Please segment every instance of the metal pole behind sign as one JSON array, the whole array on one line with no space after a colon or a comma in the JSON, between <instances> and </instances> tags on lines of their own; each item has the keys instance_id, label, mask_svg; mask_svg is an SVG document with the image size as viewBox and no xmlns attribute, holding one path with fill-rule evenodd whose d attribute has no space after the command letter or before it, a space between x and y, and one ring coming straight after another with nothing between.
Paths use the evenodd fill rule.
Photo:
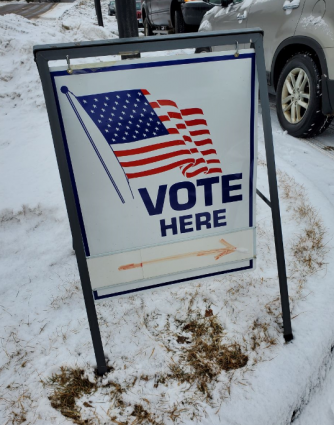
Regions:
<instances>
[{"instance_id":1,"label":"metal pole behind sign","mask_svg":"<svg viewBox=\"0 0 334 425\"><path fill-rule=\"evenodd\" d=\"M116 14L119 34L119 38L125 38L138 37L138 25L136 11L136 0L115 0L116 8Z\"/></svg>"},{"instance_id":2,"label":"metal pole behind sign","mask_svg":"<svg viewBox=\"0 0 334 425\"><path fill-rule=\"evenodd\" d=\"M118 26L119 38L125 38L138 37L138 25L136 9L136 0L115 0L116 8L116 12L117 22ZM135 52L132 54L122 55L122 59L139 58L141 53Z\"/></svg>"},{"instance_id":3,"label":"metal pole behind sign","mask_svg":"<svg viewBox=\"0 0 334 425\"><path fill-rule=\"evenodd\" d=\"M104 26L103 21L101 9L101 5L100 0L94 0L96 13L98 22L99 27L100 26Z\"/></svg>"},{"instance_id":4,"label":"metal pole behind sign","mask_svg":"<svg viewBox=\"0 0 334 425\"><path fill-rule=\"evenodd\" d=\"M283 241L278 193L273 139L271 122L269 98L268 93L262 37L254 43L256 54L256 60L259 84L261 105L266 155L270 196L270 205L272 213L272 217L277 263L279 280L281 301L284 332L284 337L287 342L293 339L289 301Z\"/></svg>"}]
</instances>

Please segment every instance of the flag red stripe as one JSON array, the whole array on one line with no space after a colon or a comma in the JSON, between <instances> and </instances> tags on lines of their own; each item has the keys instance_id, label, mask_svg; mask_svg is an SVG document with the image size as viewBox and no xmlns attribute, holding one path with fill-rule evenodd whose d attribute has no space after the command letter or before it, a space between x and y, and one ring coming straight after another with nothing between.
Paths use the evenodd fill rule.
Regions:
<instances>
[{"instance_id":1,"label":"flag red stripe","mask_svg":"<svg viewBox=\"0 0 334 425\"><path fill-rule=\"evenodd\" d=\"M167 133L172 134L179 134L179 131L175 128L171 128L166 130L169 132Z\"/></svg>"},{"instance_id":2,"label":"flag red stripe","mask_svg":"<svg viewBox=\"0 0 334 425\"><path fill-rule=\"evenodd\" d=\"M191 151L189 152L194 153L198 153L198 150L195 148L193 148L189 150Z\"/></svg>"},{"instance_id":3,"label":"flag red stripe","mask_svg":"<svg viewBox=\"0 0 334 425\"><path fill-rule=\"evenodd\" d=\"M166 115L161 115L163 116L159 116L160 121L164 122L165 121L170 121L169 117Z\"/></svg>"},{"instance_id":4,"label":"flag red stripe","mask_svg":"<svg viewBox=\"0 0 334 425\"><path fill-rule=\"evenodd\" d=\"M205 156L211 154L217 154L215 149L210 149L206 151L202 151L202 154Z\"/></svg>"},{"instance_id":5,"label":"flag red stripe","mask_svg":"<svg viewBox=\"0 0 334 425\"><path fill-rule=\"evenodd\" d=\"M116 156L119 157L129 156L139 154L150 152L161 149L165 148L170 147L181 145L185 146L185 144L183 140L176 140L169 142L165 142L152 145L140 148L130 149L132 150L115 151Z\"/></svg>"},{"instance_id":6,"label":"flag red stripe","mask_svg":"<svg viewBox=\"0 0 334 425\"><path fill-rule=\"evenodd\" d=\"M198 130L196 131L190 131L190 135L193 136L198 136L206 134L210 134L210 131L208 130Z\"/></svg>"},{"instance_id":7,"label":"flag red stripe","mask_svg":"<svg viewBox=\"0 0 334 425\"><path fill-rule=\"evenodd\" d=\"M191 164L193 163L189 164L184 167L183 166L182 172L184 176L186 172L190 167L191 167L195 165L196 164Z\"/></svg>"},{"instance_id":8,"label":"flag red stripe","mask_svg":"<svg viewBox=\"0 0 334 425\"><path fill-rule=\"evenodd\" d=\"M154 109L155 108L160 108L159 104L156 102L150 102L150 106Z\"/></svg>"},{"instance_id":9,"label":"flag red stripe","mask_svg":"<svg viewBox=\"0 0 334 425\"><path fill-rule=\"evenodd\" d=\"M207 124L206 120L202 119L194 119L196 120L186 121L186 125L188 126L203 125L207 125Z\"/></svg>"},{"instance_id":10,"label":"flag red stripe","mask_svg":"<svg viewBox=\"0 0 334 425\"><path fill-rule=\"evenodd\" d=\"M177 104L174 102L170 100L158 100L158 103L162 106L173 106L177 108Z\"/></svg>"},{"instance_id":11,"label":"flag red stripe","mask_svg":"<svg viewBox=\"0 0 334 425\"><path fill-rule=\"evenodd\" d=\"M186 128L185 124L178 124L175 126L179 129L186 129Z\"/></svg>"},{"instance_id":12,"label":"flag red stripe","mask_svg":"<svg viewBox=\"0 0 334 425\"><path fill-rule=\"evenodd\" d=\"M142 89L141 91L143 95L150 95L150 94L146 89Z\"/></svg>"},{"instance_id":13,"label":"flag red stripe","mask_svg":"<svg viewBox=\"0 0 334 425\"><path fill-rule=\"evenodd\" d=\"M191 172L187 173L186 177L190 178L196 176L201 173L203 172L206 173L207 171L207 167L203 167L193 172Z\"/></svg>"},{"instance_id":14,"label":"flag red stripe","mask_svg":"<svg viewBox=\"0 0 334 425\"><path fill-rule=\"evenodd\" d=\"M210 139L204 139L200 141L195 141L195 145L198 146L202 146L210 144L212 144L212 140Z\"/></svg>"},{"instance_id":15,"label":"flag red stripe","mask_svg":"<svg viewBox=\"0 0 334 425\"><path fill-rule=\"evenodd\" d=\"M186 149L178 151L174 152L156 156L148 158L132 161L126 162L120 162L121 167L129 167L140 166L150 164L167 159L178 156L191 153Z\"/></svg>"},{"instance_id":16,"label":"flag red stripe","mask_svg":"<svg viewBox=\"0 0 334 425\"><path fill-rule=\"evenodd\" d=\"M185 135L184 134L183 139L187 142L192 142L192 140L189 136Z\"/></svg>"},{"instance_id":17,"label":"flag red stripe","mask_svg":"<svg viewBox=\"0 0 334 425\"><path fill-rule=\"evenodd\" d=\"M188 169L197 165L202 164L200 163L205 163L205 160L203 158L199 158L199 160L198 158L194 164L189 164L184 167L183 166L182 173L185 175Z\"/></svg>"},{"instance_id":18,"label":"flag red stripe","mask_svg":"<svg viewBox=\"0 0 334 425\"><path fill-rule=\"evenodd\" d=\"M186 159L161 167L160 167L146 171L135 173L131 173L127 174L128 179L134 178L143 177L160 173L171 170L171 169L176 168L188 163L193 162L193 159L189 158L190 159Z\"/></svg>"},{"instance_id":19,"label":"flag red stripe","mask_svg":"<svg viewBox=\"0 0 334 425\"><path fill-rule=\"evenodd\" d=\"M203 110L199 108L187 108L189 109L185 109L181 110L181 114L184 116L186 116L196 114L203 114Z\"/></svg>"},{"instance_id":20,"label":"flag red stripe","mask_svg":"<svg viewBox=\"0 0 334 425\"><path fill-rule=\"evenodd\" d=\"M171 118L178 119L182 119L182 117L180 113L172 112L168 112L168 116Z\"/></svg>"},{"instance_id":21,"label":"flag red stripe","mask_svg":"<svg viewBox=\"0 0 334 425\"><path fill-rule=\"evenodd\" d=\"M218 173L222 173L222 169L220 168L211 168L207 173L207 174Z\"/></svg>"},{"instance_id":22,"label":"flag red stripe","mask_svg":"<svg viewBox=\"0 0 334 425\"><path fill-rule=\"evenodd\" d=\"M205 161L209 164L214 164L212 163L218 164L216 163L220 164L220 160L218 159L213 159Z\"/></svg>"}]
</instances>

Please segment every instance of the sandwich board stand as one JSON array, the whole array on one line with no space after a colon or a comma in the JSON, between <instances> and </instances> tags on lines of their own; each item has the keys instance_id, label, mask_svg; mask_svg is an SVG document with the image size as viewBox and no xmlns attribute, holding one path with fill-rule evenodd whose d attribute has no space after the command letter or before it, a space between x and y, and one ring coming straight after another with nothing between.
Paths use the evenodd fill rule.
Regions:
<instances>
[{"instance_id":1,"label":"sandwich board stand","mask_svg":"<svg viewBox=\"0 0 334 425\"><path fill-rule=\"evenodd\" d=\"M98 300L211 276L254 269L256 260L256 222L255 199L257 193L271 209L274 234L285 340L293 340L291 323L269 104L263 48L263 32L258 28L236 31L209 32L153 37L35 46L34 53L43 88L73 240L99 375L108 371L95 306ZM260 94L270 193L270 201L256 189L257 123L258 88ZM113 55L132 58L148 52L201 48L207 46L231 46L222 51L197 54L188 51L172 56L156 55L122 61L101 62L101 58ZM49 67L49 61L67 60L67 66ZM87 59L83 65L73 65L73 59Z\"/></svg>"}]
</instances>

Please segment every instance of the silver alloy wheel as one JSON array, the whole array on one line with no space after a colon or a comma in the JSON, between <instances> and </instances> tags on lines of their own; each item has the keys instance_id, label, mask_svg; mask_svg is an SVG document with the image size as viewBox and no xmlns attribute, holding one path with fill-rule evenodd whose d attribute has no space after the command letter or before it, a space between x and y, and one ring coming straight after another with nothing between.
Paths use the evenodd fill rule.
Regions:
<instances>
[{"instance_id":1,"label":"silver alloy wheel","mask_svg":"<svg viewBox=\"0 0 334 425\"><path fill-rule=\"evenodd\" d=\"M310 82L307 73L301 68L292 69L287 76L283 85L281 101L282 110L287 121L292 124L298 124L304 117L309 105L310 99Z\"/></svg>"}]
</instances>

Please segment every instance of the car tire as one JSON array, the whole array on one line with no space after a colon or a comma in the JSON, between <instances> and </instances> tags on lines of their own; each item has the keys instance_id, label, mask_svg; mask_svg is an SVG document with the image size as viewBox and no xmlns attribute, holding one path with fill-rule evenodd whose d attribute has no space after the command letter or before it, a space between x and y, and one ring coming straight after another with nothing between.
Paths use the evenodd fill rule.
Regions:
<instances>
[{"instance_id":1,"label":"car tire","mask_svg":"<svg viewBox=\"0 0 334 425\"><path fill-rule=\"evenodd\" d=\"M322 114L322 89L320 69L312 57L307 53L299 53L288 60L280 75L277 87L276 96L276 105L278 118L281 126L285 130L291 135L295 137L305 138L312 137L322 133L328 127L332 120L332 117L328 117Z\"/></svg>"},{"instance_id":2,"label":"car tire","mask_svg":"<svg viewBox=\"0 0 334 425\"><path fill-rule=\"evenodd\" d=\"M153 34L153 32L150 24L147 18L148 17L145 17L143 25L144 27L144 35L147 36L152 36Z\"/></svg>"},{"instance_id":3,"label":"car tire","mask_svg":"<svg viewBox=\"0 0 334 425\"><path fill-rule=\"evenodd\" d=\"M183 16L182 11L179 9L178 8L175 12L174 19L175 17L175 32L176 34L181 33L185 33L186 31L186 25Z\"/></svg>"}]
</instances>

